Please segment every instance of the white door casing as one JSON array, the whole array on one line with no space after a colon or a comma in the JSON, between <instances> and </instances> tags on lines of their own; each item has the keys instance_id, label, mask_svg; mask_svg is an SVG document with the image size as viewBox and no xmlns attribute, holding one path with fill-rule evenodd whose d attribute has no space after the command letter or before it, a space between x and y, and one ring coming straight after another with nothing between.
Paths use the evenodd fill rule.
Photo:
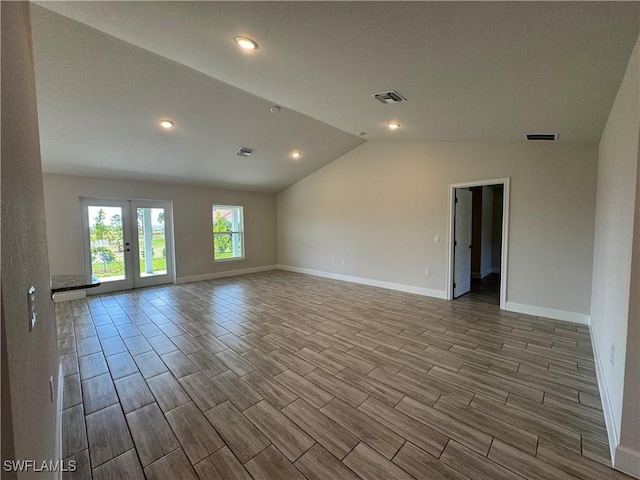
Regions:
<instances>
[{"instance_id":1,"label":"white door casing","mask_svg":"<svg viewBox=\"0 0 640 480\"><path fill-rule=\"evenodd\" d=\"M455 211L454 234L454 299L470 291L471 285L471 250L472 228L472 192L467 189L455 189Z\"/></svg>"},{"instance_id":2,"label":"white door casing","mask_svg":"<svg viewBox=\"0 0 640 480\"><path fill-rule=\"evenodd\" d=\"M503 185L503 204L501 254L501 261L500 270L501 274L500 289L500 309L506 310L508 285L508 266L510 207L510 177L504 177L502 178L496 178L452 184L449 185L449 217L448 228L449 236L447 246L446 299L451 300L454 298L453 280L454 276L454 234L455 212L455 193L457 189L464 188L488 185Z\"/></svg>"}]
</instances>

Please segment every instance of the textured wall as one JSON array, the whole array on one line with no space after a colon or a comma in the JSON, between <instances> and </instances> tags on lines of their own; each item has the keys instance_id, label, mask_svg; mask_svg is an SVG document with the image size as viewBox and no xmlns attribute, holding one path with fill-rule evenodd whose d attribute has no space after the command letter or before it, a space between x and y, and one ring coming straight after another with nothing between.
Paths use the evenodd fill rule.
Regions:
<instances>
[{"instance_id":1,"label":"textured wall","mask_svg":"<svg viewBox=\"0 0 640 480\"><path fill-rule=\"evenodd\" d=\"M449 200L449 184L511 177L510 219L507 300L515 303L587 315L590 309L597 151L596 145L544 144L519 143L501 144L395 142L376 142L370 141L282 192L278 196L278 264L377 280L444 292L446 288ZM440 235L441 243L433 243L433 235ZM345 259L345 264L332 262L332 258ZM431 268L431 277L423 275L426 267Z\"/></svg>"},{"instance_id":2,"label":"textured wall","mask_svg":"<svg viewBox=\"0 0 640 480\"><path fill-rule=\"evenodd\" d=\"M1 126L2 148L1 208L2 216L2 318L5 337L8 378L3 374L3 393L7 379L10 384L13 436L15 459L56 460L56 402L50 399L49 379L53 376L54 392L58 391L58 364L55 320L51 295L37 116L28 2L2 2L2 95L2 122ZM36 286L36 306L38 318L35 328L30 333L28 325L27 291L31 285ZM5 441L5 406L3 402L3 445ZM31 471L18 476L24 478L35 478Z\"/></svg>"},{"instance_id":3,"label":"textured wall","mask_svg":"<svg viewBox=\"0 0 640 480\"><path fill-rule=\"evenodd\" d=\"M171 185L52 174L44 174L47 227L52 274L83 273L81 217L79 197L119 197L123 198L172 201L175 239L176 275L180 278L276 264L276 224L275 195L193 187L181 185ZM244 205L246 260L214 263L212 241L212 207L213 203L227 205Z\"/></svg>"},{"instance_id":4,"label":"textured wall","mask_svg":"<svg viewBox=\"0 0 640 480\"><path fill-rule=\"evenodd\" d=\"M609 411L617 434L616 443L619 439L621 425L627 339L634 216L638 159L638 143L640 128L640 44L637 43L608 119L599 147L598 178L593 272L592 319L592 330L603 376L600 380L605 386L605 412ZM640 416L636 414L636 427Z\"/></svg>"}]
</instances>

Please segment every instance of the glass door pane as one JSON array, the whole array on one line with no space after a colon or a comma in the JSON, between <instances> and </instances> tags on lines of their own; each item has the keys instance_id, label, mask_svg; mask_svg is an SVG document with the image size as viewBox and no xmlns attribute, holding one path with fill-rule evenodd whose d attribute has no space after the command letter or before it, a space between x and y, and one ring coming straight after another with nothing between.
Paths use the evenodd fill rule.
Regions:
<instances>
[{"instance_id":1,"label":"glass door pane","mask_svg":"<svg viewBox=\"0 0 640 480\"><path fill-rule=\"evenodd\" d=\"M167 240L165 226L165 217L166 213L164 208L137 207L136 211L138 238L138 248L139 266L140 278L161 275L167 275L168 271L167 266Z\"/></svg>"},{"instance_id":2,"label":"glass door pane","mask_svg":"<svg viewBox=\"0 0 640 480\"><path fill-rule=\"evenodd\" d=\"M124 280L126 276L126 268L125 243L123 233L123 207L88 205L89 236L91 261L91 273L99 278L103 283Z\"/></svg>"},{"instance_id":3,"label":"glass door pane","mask_svg":"<svg viewBox=\"0 0 640 480\"><path fill-rule=\"evenodd\" d=\"M130 228L130 205L126 200L110 199L82 198L81 203L84 236L83 240L84 250L85 273L95 275L101 282L101 286L90 290L90 295L134 288L134 282Z\"/></svg>"}]
</instances>

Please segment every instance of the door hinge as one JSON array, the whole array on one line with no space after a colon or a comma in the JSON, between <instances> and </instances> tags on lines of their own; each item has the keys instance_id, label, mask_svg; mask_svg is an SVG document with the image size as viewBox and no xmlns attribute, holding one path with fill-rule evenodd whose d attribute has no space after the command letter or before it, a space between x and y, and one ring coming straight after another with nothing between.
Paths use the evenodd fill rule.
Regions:
<instances>
[{"instance_id":1,"label":"door hinge","mask_svg":"<svg viewBox=\"0 0 640 480\"><path fill-rule=\"evenodd\" d=\"M456 288L456 284L454 281L453 288L455 289Z\"/></svg>"},{"instance_id":2,"label":"door hinge","mask_svg":"<svg viewBox=\"0 0 640 480\"><path fill-rule=\"evenodd\" d=\"M455 203L458 203L458 199L459 198L455 197Z\"/></svg>"},{"instance_id":3,"label":"door hinge","mask_svg":"<svg viewBox=\"0 0 640 480\"><path fill-rule=\"evenodd\" d=\"M457 241L454 240L454 246L457 246Z\"/></svg>"}]
</instances>

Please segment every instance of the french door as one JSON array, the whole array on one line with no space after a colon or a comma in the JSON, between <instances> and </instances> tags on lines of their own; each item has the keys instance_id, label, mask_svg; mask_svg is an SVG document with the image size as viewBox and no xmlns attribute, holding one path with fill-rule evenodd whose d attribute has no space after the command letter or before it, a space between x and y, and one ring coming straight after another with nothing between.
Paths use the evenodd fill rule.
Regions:
<instances>
[{"instance_id":1,"label":"french door","mask_svg":"<svg viewBox=\"0 0 640 480\"><path fill-rule=\"evenodd\" d=\"M172 211L171 202L119 199L81 198L85 272L96 276L101 282L101 286L87 291L91 293L102 293L174 282Z\"/></svg>"}]
</instances>

